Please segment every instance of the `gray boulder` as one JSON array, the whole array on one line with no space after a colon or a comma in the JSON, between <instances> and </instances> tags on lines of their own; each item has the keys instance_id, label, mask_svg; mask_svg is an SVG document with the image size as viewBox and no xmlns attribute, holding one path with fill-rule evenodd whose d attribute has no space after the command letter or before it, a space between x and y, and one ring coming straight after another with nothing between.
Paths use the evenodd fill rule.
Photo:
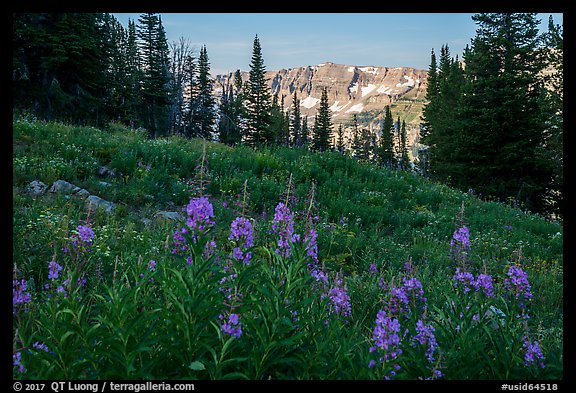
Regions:
<instances>
[{"instance_id":1,"label":"gray boulder","mask_svg":"<svg viewBox=\"0 0 576 393\"><path fill-rule=\"evenodd\" d=\"M91 195L86 198L86 202L89 210L94 211L100 208L102 208L108 213L112 213L112 211L116 208L116 204L112 203L114 202L107 201L99 197L94 195Z\"/></svg>"},{"instance_id":2,"label":"gray boulder","mask_svg":"<svg viewBox=\"0 0 576 393\"><path fill-rule=\"evenodd\" d=\"M35 196L39 196L44 194L47 191L48 187L46 184L38 180L33 180L33 181L29 183L27 187L27 191L31 194Z\"/></svg>"}]
</instances>

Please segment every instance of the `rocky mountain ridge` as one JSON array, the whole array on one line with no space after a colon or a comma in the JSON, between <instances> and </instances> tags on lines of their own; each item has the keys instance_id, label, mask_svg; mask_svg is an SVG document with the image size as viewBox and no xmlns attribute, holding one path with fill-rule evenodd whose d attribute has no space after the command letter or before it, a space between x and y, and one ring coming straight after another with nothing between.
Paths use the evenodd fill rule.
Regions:
<instances>
[{"instance_id":1,"label":"rocky mountain ridge","mask_svg":"<svg viewBox=\"0 0 576 393\"><path fill-rule=\"evenodd\" d=\"M355 113L360 125L377 131L381 129L385 106L390 105L394 120L406 120L408 135L408 142L411 146L417 141L419 124L427 88L428 71L409 67L358 66L337 64L330 62L326 62L317 65L267 71L265 75L272 93L277 94L285 109L291 108L295 90L300 103L301 116L307 116L309 125L313 125L313 119L318 111L322 89L327 88L329 102L333 123L337 125L342 124L349 134L352 117ZM234 86L234 73L217 76L215 86L219 97L223 86ZM248 80L248 72L241 71L242 81Z\"/></svg>"}]
</instances>

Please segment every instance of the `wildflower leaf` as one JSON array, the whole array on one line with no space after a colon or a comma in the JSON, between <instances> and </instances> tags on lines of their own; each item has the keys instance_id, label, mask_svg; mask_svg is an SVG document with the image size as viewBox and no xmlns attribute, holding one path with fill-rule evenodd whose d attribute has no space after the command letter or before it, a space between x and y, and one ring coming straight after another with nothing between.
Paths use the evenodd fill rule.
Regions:
<instances>
[{"instance_id":1,"label":"wildflower leaf","mask_svg":"<svg viewBox=\"0 0 576 393\"><path fill-rule=\"evenodd\" d=\"M199 361L194 361L187 367L192 370L197 371L205 370L205 368L204 364Z\"/></svg>"}]
</instances>

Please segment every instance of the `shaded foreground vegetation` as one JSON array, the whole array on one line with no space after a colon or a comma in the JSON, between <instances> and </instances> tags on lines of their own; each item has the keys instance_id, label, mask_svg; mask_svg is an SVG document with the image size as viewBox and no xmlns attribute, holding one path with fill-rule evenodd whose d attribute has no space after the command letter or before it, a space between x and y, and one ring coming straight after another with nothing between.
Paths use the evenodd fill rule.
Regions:
<instances>
[{"instance_id":1,"label":"shaded foreground vegetation","mask_svg":"<svg viewBox=\"0 0 576 393\"><path fill-rule=\"evenodd\" d=\"M51 379L225 379L560 379L563 372L563 273L562 226L502 204L485 201L403 171L385 170L359 163L335 152L312 153L302 149L233 147L176 137L148 140L144 134L111 123L106 130L16 118L13 123L13 317L14 378ZM85 200L77 196L48 192L38 197L25 191L33 179L49 185L61 178L117 204L112 213L87 210ZM157 216L158 211L178 212L181 219L174 221ZM102 165L115 175L98 176Z\"/></svg>"}]
</instances>

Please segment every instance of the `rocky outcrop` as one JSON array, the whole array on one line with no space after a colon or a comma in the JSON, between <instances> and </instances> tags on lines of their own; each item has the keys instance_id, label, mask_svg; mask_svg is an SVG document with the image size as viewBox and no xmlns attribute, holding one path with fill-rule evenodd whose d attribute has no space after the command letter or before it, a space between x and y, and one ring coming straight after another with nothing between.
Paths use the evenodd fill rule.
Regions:
<instances>
[{"instance_id":1,"label":"rocky outcrop","mask_svg":"<svg viewBox=\"0 0 576 393\"><path fill-rule=\"evenodd\" d=\"M89 194L90 192L71 183L63 180L56 180L51 186L49 190L52 193L59 193L76 196L86 200L87 208L92 211L102 208L108 213L112 213L116 206L114 203L103 199L97 196ZM29 184L28 190L35 190L36 195L42 195L44 192L39 193L45 185L41 182L36 180Z\"/></svg>"}]
</instances>

